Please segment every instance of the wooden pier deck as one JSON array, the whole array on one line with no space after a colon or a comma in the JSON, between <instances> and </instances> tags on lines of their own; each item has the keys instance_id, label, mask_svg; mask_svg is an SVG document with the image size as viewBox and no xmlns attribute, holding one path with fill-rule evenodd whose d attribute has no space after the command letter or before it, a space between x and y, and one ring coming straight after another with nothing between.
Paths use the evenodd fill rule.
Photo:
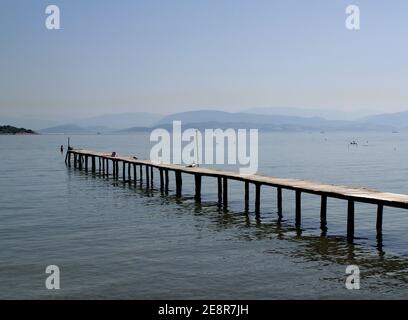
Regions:
<instances>
[{"instance_id":1,"label":"wooden pier deck","mask_svg":"<svg viewBox=\"0 0 408 320\"><path fill-rule=\"evenodd\" d=\"M122 162L122 178L130 182L132 173L136 184L137 173L137 166L139 166L139 178L143 180L143 166L145 170L146 185L153 178L153 168L159 170L160 178L160 190L168 195L169 185L169 171L173 171L175 175L176 189L176 196L181 198L182 184L182 173L195 176L195 198L196 202L201 202L201 177L212 177L217 178L218 196L218 205L228 210L228 180L235 180L244 182L245 188L245 195L244 202L246 212L249 207L249 183L255 185L255 213L260 214L260 198L261 186L269 186L277 189L277 213L280 221L282 217L282 189L294 190L296 196L295 223L298 229L301 225L301 193L307 193L321 196L321 206L320 215L322 232L327 231L327 197L348 200L347 213L347 240L352 243L354 236L354 202L368 203L377 205L377 217L376 226L377 236L382 236L383 206L408 209L408 195L376 191L365 188L359 188L327 184L303 180L278 178L260 175L242 175L238 173L200 167L189 167L181 165L158 163L147 160L141 160L128 156L114 155L107 153L81 149L69 149L66 155L66 164L71 167L71 156L73 156L74 168L88 170L88 163L90 158L92 172L99 171L103 176L110 177L109 161L112 165L112 175L115 179L119 179L119 163ZM98 158L98 167L95 163Z\"/></svg>"}]
</instances>

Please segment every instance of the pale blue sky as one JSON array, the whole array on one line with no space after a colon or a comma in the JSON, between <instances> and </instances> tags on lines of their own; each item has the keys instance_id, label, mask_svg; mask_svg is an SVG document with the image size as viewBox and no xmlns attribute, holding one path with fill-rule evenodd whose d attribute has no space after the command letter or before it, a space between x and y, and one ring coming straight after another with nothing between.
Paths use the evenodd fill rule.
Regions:
<instances>
[{"instance_id":1,"label":"pale blue sky","mask_svg":"<svg viewBox=\"0 0 408 320\"><path fill-rule=\"evenodd\" d=\"M349 111L390 112L408 109L408 44L408 1L338 0L287 0L283 1L233 0L100 1L62 0L2 0L0 8L0 115L34 115L86 116L112 112L146 111L162 113L208 108L230 111L237 111L253 107L287 107L328 108ZM361 12L361 31L349 32L344 25L346 7L349 3L359 5ZM61 12L61 30L51 31L45 28L45 7L49 4L59 5Z\"/></svg>"}]
</instances>

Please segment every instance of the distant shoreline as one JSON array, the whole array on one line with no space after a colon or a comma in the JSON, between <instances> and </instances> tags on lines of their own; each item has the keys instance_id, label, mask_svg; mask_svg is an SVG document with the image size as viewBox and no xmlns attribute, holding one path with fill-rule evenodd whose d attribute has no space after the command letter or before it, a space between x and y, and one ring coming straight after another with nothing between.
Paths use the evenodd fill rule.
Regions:
<instances>
[{"instance_id":1,"label":"distant shoreline","mask_svg":"<svg viewBox=\"0 0 408 320\"><path fill-rule=\"evenodd\" d=\"M34 131L30 129L23 128L19 128L8 125L4 125L6 126L0 126L0 135L34 135L39 134Z\"/></svg>"}]
</instances>

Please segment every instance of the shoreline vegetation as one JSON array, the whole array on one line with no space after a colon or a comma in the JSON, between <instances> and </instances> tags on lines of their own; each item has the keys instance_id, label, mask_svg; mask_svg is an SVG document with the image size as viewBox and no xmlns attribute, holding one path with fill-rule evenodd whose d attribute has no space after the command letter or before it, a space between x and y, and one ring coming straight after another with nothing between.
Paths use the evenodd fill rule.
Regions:
<instances>
[{"instance_id":1,"label":"shoreline vegetation","mask_svg":"<svg viewBox=\"0 0 408 320\"><path fill-rule=\"evenodd\" d=\"M5 126L0 126L0 135L30 135L37 134L36 132L30 129L22 128L18 128L13 126L7 125L3 125Z\"/></svg>"}]
</instances>

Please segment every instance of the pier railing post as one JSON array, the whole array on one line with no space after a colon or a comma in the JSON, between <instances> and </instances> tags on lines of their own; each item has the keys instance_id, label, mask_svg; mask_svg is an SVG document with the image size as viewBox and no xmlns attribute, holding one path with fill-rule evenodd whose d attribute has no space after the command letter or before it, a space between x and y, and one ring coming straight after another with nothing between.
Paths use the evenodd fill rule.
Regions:
<instances>
[{"instance_id":1,"label":"pier railing post","mask_svg":"<svg viewBox=\"0 0 408 320\"><path fill-rule=\"evenodd\" d=\"M348 200L347 220L347 241L349 242L353 242L354 238L354 210L355 212L354 205L354 201L352 200Z\"/></svg>"},{"instance_id":2,"label":"pier railing post","mask_svg":"<svg viewBox=\"0 0 408 320\"><path fill-rule=\"evenodd\" d=\"M300 228L301 224L301 192L300 190L296 190L296 213L295 224L296 228Z\"/></svg>"}]
</instances>

